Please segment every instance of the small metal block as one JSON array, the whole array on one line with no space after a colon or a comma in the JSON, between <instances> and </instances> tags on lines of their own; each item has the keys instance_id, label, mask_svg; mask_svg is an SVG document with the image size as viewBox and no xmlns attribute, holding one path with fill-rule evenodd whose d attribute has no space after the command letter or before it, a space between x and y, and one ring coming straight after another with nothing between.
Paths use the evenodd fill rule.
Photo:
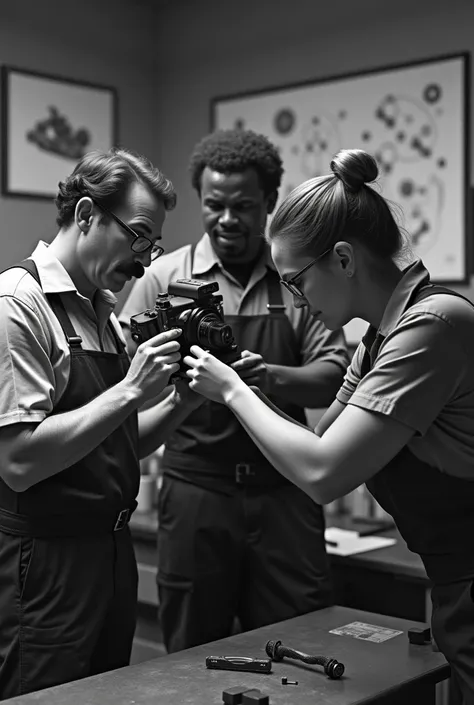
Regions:
<instances>
[{"instance_id":1,"label":"small metal block","mask_svg":"<svg viewBox=\"0 0 474 705\"><path fill-rule=\"evenodd\" d=\"M260 690L256 689L246 691L243 695L242 700L242 705L269 705L269 696L262 694Z\"/></svg>"},{"instance_id":2,"label":"small metal block","mask_svg":"<svg viewBox=\"0 0 474 705\"><path fill-rule=\"evenodd\" d=\"M424 628L412 628L408 630L408 637L411 644L423 645L431 642L431 630L429 626Z\"/></svg>"},{"instance_id":3,"label":"small metal block","mask_svg":"<svg viewBox=\"0 0 474 705\"><path fill-rule=\"evenodd\" d=\"M244 693L250 690L248 686L236 686L223 691L222 696L223 703L227 705L241 705L242 699Z\"/></svg>"}]
</instances>

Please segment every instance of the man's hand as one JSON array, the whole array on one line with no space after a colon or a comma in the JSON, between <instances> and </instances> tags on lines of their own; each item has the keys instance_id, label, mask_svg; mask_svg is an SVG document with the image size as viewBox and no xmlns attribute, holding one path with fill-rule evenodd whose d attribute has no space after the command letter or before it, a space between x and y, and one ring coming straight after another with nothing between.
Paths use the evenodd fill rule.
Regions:
<instances>
[{"instance_id":1,"label":"man's hand","mask_svg":"<svg viewBox=\"0 0 474 705\"><path fill-rule=\"evenodd\" d=\"M190 378L176 377L174 381L174 399L175 403L187 408L191 411L193 411L202 405L206 401L205 397L193 390L190 386Z\"/></svg>"},{"instance_id":2,"label":"man's hand","mask_svg":"<svg viewBox=\"0 0 474 705\"><path fill-rule=\"evenodd\" d=\"M178 371L180 358L178 337L181 333L181 329L174 329L160 333L139 345L133 358L129 369L123 382L135 393L142 404L160 394L169 383L170 376Z\"/></svg>"},{"instance_id":3,"label":"man's hand","mask_svg":"<svg viewBox=\"0 0 474 705\"><path fill-rule=\"evenodd\" d=\"M253 385L257 387L264 393L269 393L271 386L271 375L269 367L265 362L260 354L254 353L245 349L241 355L240 359L230 365L249 386Z\"/></svg>"}]
</instances>

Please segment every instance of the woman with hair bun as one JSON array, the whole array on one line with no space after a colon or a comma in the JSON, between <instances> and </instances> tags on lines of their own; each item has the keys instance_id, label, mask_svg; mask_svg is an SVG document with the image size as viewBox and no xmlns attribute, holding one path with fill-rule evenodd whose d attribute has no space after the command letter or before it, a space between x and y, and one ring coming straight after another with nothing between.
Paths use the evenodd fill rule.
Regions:
<instances>
[{"instance_id":1,"label":"woman with hair bun","mask_svg":"<svg viewBox=\"0 0 474 705\"><path fill-rule=\"evenodd\" d=\"M313 432L278 413L256 388L248 388L235 371L195 345L186 359L192 389L229 407L267 458L280 472L320 504L326 504L365 483L376 499L393 517L409 548L420 555L432 584L432 625L435 641L451 665L453 677L466 702L474 703L474 305L454 292L432 284L422 261L413 257L409 266L401 264L405 241L385 199L370 184L378 177L377 163L362 150L343 150L332 159L331 174L309 180L294 189L279 207L271 223L268 238L282 284L293 294L295 307L306 307L331 330L341 327L354 318L364 319L370 325L350 364L341 390Z\"/></svg>"}]
</instances>

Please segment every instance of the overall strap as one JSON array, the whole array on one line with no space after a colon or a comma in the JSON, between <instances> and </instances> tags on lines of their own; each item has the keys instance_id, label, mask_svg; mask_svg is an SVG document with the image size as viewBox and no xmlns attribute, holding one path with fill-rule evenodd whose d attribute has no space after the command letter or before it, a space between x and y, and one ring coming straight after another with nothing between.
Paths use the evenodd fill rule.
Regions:
<instances>
[{"instance_id":1,"label":"overall strap","mask_svg":"<svg viewBox=\"0 0 474 705\"><path fill-rule=\"evenodd\" d=\"M119 337L114 325L112 323L109 316L108 323L108 325L111 332L113 336L116 346L117 350L120 354L126 351L126 346L123 342Z\"/></svg>"},{"instance_id":2,"label":"overall strap","mask_svg":"<svg viewBox=\"0 0 474 705\"><path fill-rule=\"evenodd\" d=\"M81 349L82 338L77 335L67 314L59 294L46 294L48 301L57 317L69 344L71 348ZM16 268L21 268L30 273L42 289L42 286L37 267L35 263L32 259L26 259L6 270Z\"/></svg>"},{"instance_id":3,"label":"overall strap","mask_svg":"<svg viewBox=\"0 0 474 705\"><path fill-rule=\"evenodd\" d=\"M268 268L266 279L267 283L267 291L268 301L267 308L270 314L273 313L283 313L286 311L286 307L283 301L281 286L278 274L273 269ZM191 277L194 265L194 257L197 243L193 243L190 248L191 262Z\"/></svg>"},{"instance_id":4,"label":"overall strap","mask_svg":"<svg viewBox=\"0 0 474 705\"><path fill-rule=\"evenodd\" d=\"M386 337L376 332L375 328L370 326L361 340L365 347L365 350L361 365L361 379L372 369L380 348Z\"/></svg>"},{"instance_id":5,"label":"overall strap","mask_svg":"<svg viewBox=\"0 0 474 705\"><path fill-rule=\"evenodd\" d=\"M190 248L191 264L191 278L193 275L194 261L194 257L197 244L198 243L193 243Z\"/></svg>"},{"instance_id":6,"label":"overall strap","mask_svg":"<svg viewBox=\"0 0 474 705\"><path fill-rule=\"evenodd\" d=\"M431 283L414 293L413 301L410 305L416 304L430 296L434 294L446 294L455 296L462 299L468 303L472 306L474 306L474 304L471 300L459 293L448 288L435 284Z\"/></svg>"},{"instance_id":7,"label":"overall strap","mask_svg":"<svg viewBox=\"0 0 474 705\"><path fill-rule=\"evenodd\" d=\"M82 350L82 337L77 334L66 310L60 293L47 294L48 300L62 328L68 343L72 350ZM125 351L125 345L120 339L109 317L109 319L107 323L113 337L118 353L121 354Z\"/></svg>"},{"instance_id":8,"label":"overall strap","mask_svg":"<svg viewBox=\"0 0 474 705\"><path fill-rule=\"evenodd\" d=\"M385 337L378 333L370 326L362 340L366 348L361 367L361 373L362 377L370 371L374 364L380 348L385 338ZM416 289L408 306L407 310L412 306L417 304L432 295L443 294L452 295L462 299L474 307L474 303L464 296L448 288L430 283L420 289Z\"/></svg>"},{"instance_id":9,"label":"overall strap","mask_svg":"<svg viewBox=\"0 0 474 705\"><path fill-rule=\"evenodd\" d=\"M46 296L62 328L68 343L71 348L82 349L82 338L76 332L66 311L60 293L51 293ZM32 259L26 259L6 269L21 268L30 273L42 289L41 282L36 264ZM125 346L119 337L109 318L108 324L115 342L118 351L123 353Z\"/></svg>"},{"instance_id":10,"label":"overall strap","mask_svg":"<svg viewBox=\"0 0 474 705\"><path fill-rule=\"evenodd\" d=\"M65 308L60 294L47 294L48 300L60 324L69 346L73 349L82 350L82 340L81 336L77 334ZM121 354L125 351L125 345L120 339L109 317L107 324L114 340L118 353Z\"/></svg>"},{"instance_id":11,"label":"overall strap","mask_svg":"<svg viewBox=\"0 0 474 705\"><path fill-rule=\"evenodd\" d=\"M25 270L30 273L37 282L42 289L42 286L37 267L35 263L32 259L25 259L19 263L11 266L2 271L7 271L14 268L21 268Z\"/></svg>"},{"instance_id":12,"label":"overall strap","mask_svg":"<svg viewBox=\"0 0 474 705\"><path fill-rule=\"evenodd\" d=\"M82 349L82 338L77 334L67 313L60 295L59 293L47 294L48 300L63 330L69 346L73 349L77 350Z\"/></svg>"},{"instance_id":13,"label":"overall strap","mask_svg":"<svg viewBox=\"0 0 474 705\"><path fill-rule=\"evenodd\" d=\"M267 274L266 278L267 282L267 288L268 302L267 307L269 314L276 313L282 314L286 311L286 307L283 301L282 290L278 274L271 268L267 266Z\"/></svg>"}]
</instances>

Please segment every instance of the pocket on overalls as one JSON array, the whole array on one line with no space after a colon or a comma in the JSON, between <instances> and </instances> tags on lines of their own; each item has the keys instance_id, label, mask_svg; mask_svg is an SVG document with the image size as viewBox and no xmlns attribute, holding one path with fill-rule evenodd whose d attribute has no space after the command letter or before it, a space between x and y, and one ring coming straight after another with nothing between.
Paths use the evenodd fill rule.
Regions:
<instances>
[{"instance_id":1,"label":"pocket on overalls","mask_svg":"<svg viewBox=\"0 0 474 705\"><path fill-rule=\"evenodd\" d=\"M25 591L27 584L34 553L35 541L34 537L21 537L20 542L20 555L18 575L18 581L20 600L23 600L25 595Z\"/></svg>"}]
</instances>

